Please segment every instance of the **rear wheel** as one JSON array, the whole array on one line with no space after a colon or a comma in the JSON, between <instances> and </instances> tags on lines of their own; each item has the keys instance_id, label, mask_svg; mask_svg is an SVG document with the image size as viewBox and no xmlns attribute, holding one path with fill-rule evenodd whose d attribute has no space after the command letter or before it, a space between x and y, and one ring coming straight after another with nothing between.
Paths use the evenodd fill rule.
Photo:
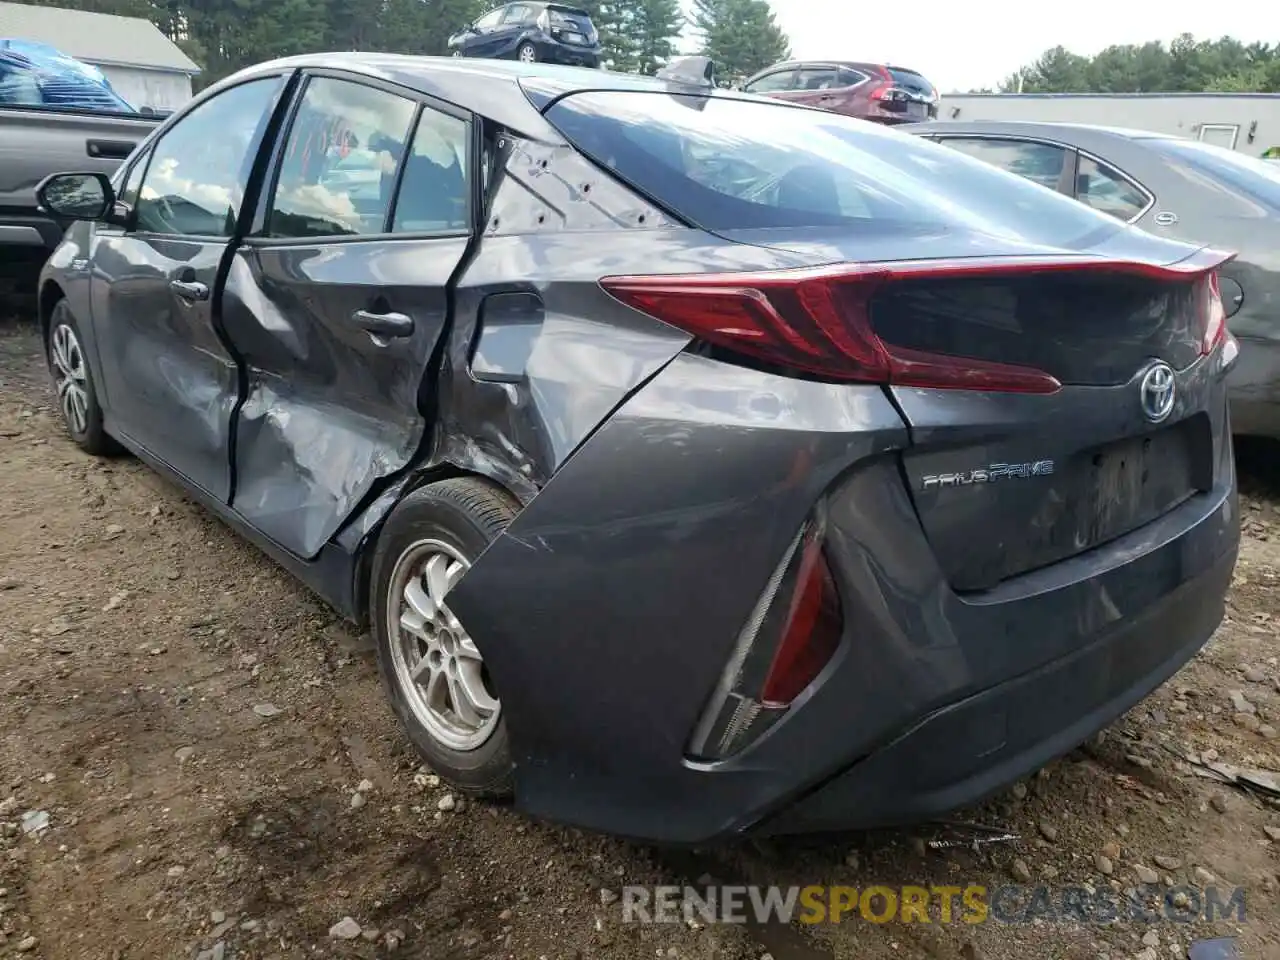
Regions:
<instances>
[{"instance_id":1,"label":"rear wheel","mask_svg":"<svg viewBox=\"0 0 1280 960\"><path fill-rule=\"evenodd\" d=\"M389 516L377 546L372 569L373 626L381 675L393 708L428 765L458 790L475 795L506 797L513 791L513 768L502 707L480 649L448 604L449 591L516 514L516 505L501 490L479 480L461 477L426 486L407 495Z\"/></svg>"},{"instance_id":2,"label":"rear wheel","mask_svg":"<svg viewBox=\"0 0 1280 960\"><path fill-rule=\"evenodd\" d=\"M533 44L526 42L519 47L517 56L520 62L529 63L533 63L538 61L537 50Z\"/></svg>"},{"instance_id":3,"label":"rear wheel","mask_svg":"<svg viewBox=\"0 0 1280 960\"><path fill-rule=\"evenodd\" d=\"M93 455L104 456L119 453L121 448L105 431L95 385L76 320L65 298L55 305L52 312L45 345L48 364L64 425L71 439L82 449Z\"/></svg>"}]
</instances>

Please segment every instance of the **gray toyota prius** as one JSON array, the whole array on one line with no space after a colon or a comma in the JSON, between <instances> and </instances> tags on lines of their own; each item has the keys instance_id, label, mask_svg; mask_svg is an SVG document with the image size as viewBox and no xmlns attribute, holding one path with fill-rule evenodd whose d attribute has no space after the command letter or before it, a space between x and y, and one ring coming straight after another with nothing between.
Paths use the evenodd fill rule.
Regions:
<instances>
[{"instance_id":1,"label":"gray toyota prius","mask_svg":"<svg viewBox=\"0 0 1280 960\"><path fill-rule=\"evenodd\" d=\"M41 275L39 309L53 382L70 437L91 455L127 450L168 476L374 637L390 703L426 762L458 790L513 801L530 815L648 840L691 844L727 836L877 826L925 819L979 799L1079 744L1180 669L1219 625L1240 535L1225 381L1238 349L1226 326L1217 273L1232 253L1156 237L953 149L862 121L701 84L544 65L347 53L277 60L215 84L143 141L112 179L70 171L40 185L43 207L72 224Z\"/></svg>"}]
</instances>

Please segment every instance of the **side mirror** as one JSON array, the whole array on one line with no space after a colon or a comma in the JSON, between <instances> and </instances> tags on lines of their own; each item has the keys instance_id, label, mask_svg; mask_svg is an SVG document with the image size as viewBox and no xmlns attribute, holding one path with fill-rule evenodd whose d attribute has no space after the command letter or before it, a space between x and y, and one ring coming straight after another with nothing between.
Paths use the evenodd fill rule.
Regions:
<instances>
[{"instance_id":1,"label":"side mirror","mask_svg":"<svg viewBox=\"0 0 1280 960\"><path fill-rule=\"evenodd\" d=\"M81 221L108 221L115 205L114 190L107 175L99 173L59 173L47 177L37 186L36 197L41 209L57 218Z\"/></svg>"}]
</instances>

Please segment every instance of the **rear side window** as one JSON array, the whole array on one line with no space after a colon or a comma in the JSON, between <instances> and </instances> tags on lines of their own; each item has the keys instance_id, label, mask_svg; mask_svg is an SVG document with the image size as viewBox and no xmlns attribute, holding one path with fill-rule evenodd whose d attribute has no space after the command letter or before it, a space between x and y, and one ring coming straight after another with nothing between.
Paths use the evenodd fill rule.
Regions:
<instances>
[{"instance_id":1,"label":"rear side window","mask_svg":"<svg viewBox=\"0 0 1280 960\"><path fill-rule=\"evenodd\" d=\"M947 146L994 165L1051 189L1058 189L1068 155L1066 148L1051 144L1029 141L992 138L946 137L938 141Z\"/></svg>"},{"instance_id":2,"label":"rear side window","mask_svg":"<svg viewBox=\"0 0 1280 960\"><path fill-rule=\"evenodd\" d=\"M1147 208L1151 198L1111 166L1082 155L1079 163L1076 188L1077 198L1088 205L1125 221L1135 218Z\"/></svg>"},{"instance_id":3,"label":"rear side window","mask_svg":"<svg viewBox=\"0 0 1280 960\"><path fill-rule=\"evenodd\" d=\"M1116 221L1083 205L951 149L891 129L826 112L761 101L630 91L577 93L558 101L546 115L584 155L691 223L712 230L817 227L943 229L951 227L1051 244L1070 244L1098 231L1114 232Z\"/></svg>"}]
</instances>

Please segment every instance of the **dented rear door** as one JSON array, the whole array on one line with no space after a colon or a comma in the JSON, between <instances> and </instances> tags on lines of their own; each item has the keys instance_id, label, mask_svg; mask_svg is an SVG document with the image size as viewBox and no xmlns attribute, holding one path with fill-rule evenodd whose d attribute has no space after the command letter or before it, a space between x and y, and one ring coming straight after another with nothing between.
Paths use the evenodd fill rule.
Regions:
<instances>
[{"instance_id":1,"label":"dented rear door","mask_svg":"<svg viewBox=\"0 0 1280 960\"><path fill-rule=\"evenodd\" d=\"M422 104L401 89L319 72L310 77L295 109L289 135L277 151L276 177L251 238L238 250L227 277L223 305L224 327L244 366L246 380L235 422L233 508L260 532L298 557L313 558L381 483L410 464L432 426L424 401L433 359L450 317L450 284L468 250L472 234L471 174L473 149L471 116L441 104Z\"/></svg>"}]
</instances>

